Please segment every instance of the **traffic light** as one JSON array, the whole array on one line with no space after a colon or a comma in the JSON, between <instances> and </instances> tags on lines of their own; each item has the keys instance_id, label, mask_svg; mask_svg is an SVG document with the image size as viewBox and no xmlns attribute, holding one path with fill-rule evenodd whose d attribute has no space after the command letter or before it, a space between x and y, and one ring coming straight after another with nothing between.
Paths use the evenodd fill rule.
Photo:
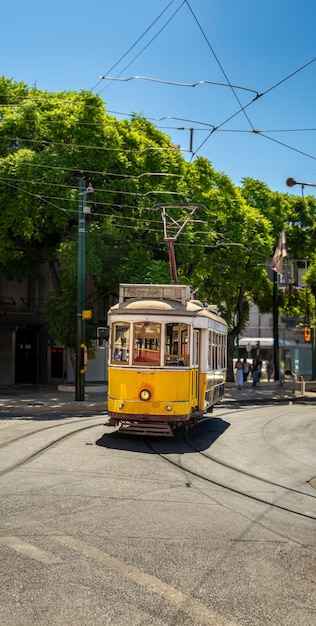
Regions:
<instances>
[{"instance_id":1,"label":"traffic light","mask_svg":"<svg viewBox=\"0 0 316 626\"><path fill-rule=\"evenodd\" d=\"M304 339L306 342L310 342L311 340L311 328L308 326L307 325L304 329Z\"/></svg>"}]
</instances>

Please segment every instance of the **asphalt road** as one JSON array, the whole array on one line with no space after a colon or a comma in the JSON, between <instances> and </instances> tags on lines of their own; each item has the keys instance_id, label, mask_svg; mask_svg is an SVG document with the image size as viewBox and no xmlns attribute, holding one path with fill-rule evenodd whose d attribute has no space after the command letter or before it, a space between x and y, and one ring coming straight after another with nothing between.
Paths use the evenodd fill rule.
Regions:
<instances>
[{"instance_id":1,"label":"asphalt road","mask_svg":"<svg viewBox=\"0 0 316 626\"><path fill-rule=\"evenodd\" d=\"M150 626L278 626L314 626L316 619L316 417L314 404L288 404L216 408L212 417L176 439L146 439L118 435L113 428L106 428L106 415L38 411L0 416L0 624L6 626Z\"/></svg>"}]
</instances>

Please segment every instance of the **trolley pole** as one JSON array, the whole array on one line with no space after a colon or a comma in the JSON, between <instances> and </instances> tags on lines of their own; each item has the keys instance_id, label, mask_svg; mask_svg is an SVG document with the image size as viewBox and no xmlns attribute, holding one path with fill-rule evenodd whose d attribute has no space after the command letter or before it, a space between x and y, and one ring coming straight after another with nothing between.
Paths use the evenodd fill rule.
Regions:
<instances>
[{"instance_id":1,"label":"trolley pole","mask_svg":"<svg viewBox=\"0 0 316 626\"><path fill-rule=\"evenodd\" d=\"M169 260L170 278L171 284L178 284L177 268L174 245L182 231L199 206L204 206L202 205L196 205L189 204L185 205L159 205L162 211L161 215L164 229L164 241L168 244ZM166 208L171 209L191 209L189 216L186 218L175 219L166 212Z\"/></svg>"}]
</instances>

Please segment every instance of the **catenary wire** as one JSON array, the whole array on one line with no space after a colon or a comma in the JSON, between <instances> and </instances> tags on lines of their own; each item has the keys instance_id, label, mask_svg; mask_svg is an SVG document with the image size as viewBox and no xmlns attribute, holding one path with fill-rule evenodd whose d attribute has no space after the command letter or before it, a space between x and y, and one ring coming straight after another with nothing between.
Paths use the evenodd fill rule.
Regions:
<instances>
[{"instance_id":1,"label":"catenary wire","mask_svg":"<svg viewBox=\"0 0 316 626\"><path fill-rule=\"evenodd\" d=\"M137 75L125 78L113 77L106 75L99 77L103 80L124 82L128 82L132 80L142 80L146 81L155 82L161 84L184 87L193 88L203 85L213 85L217 86L226 87L248 91L256 94L256 98L259 95L257 91L246 87L235 85L228 83L227 84L208 80L201 80L194 83L185 83L160 79L152 77L142 76Z\"/></svg>"},{"instance_id":2,"label":"catenary wire","mask_svg":"<svg viewBox=\"0 0 316 626\"><path fill-rule=\"evenodd\" d=\"M315 62L316 58L313 58L308 62L298 68L279 81L263 92L259 94L260 95L251 101L243 107L242 107L233 114L224 120L223 122L212 129L209 134L198 147L193 154L192 158L196 155L205 144L213 133L213 132L217 131L235 117L242 111L243 111L260 98L262 98L274 89L288 80L298 73L300 72L310 65ZM284 147L288 147L290 149L294 149L290 146L285 145L284 143ZM257 131L253 128L253 132Z\"/></svg>"},{"instance_id":3,"label":"catenary wire","mask_svg":"<svg viewBox=\"0 0 316 626\"><path fill-rule=\"evenodd\" d=\"M138 38L120 58L111 67L108 71L109 72L113 71L119 64L136 46L151 29L155 24L162 16L175 1L176 0L171 0L167 6L165 8L145 30ZM94 87L91 88L91 91L93 91L97 88L101 81L99 80Z\"/></svg>"},{"instance_id":4,"label":"catenary wire","mask_svg":"<svg viewBox=\"0 0 316 626\"><path fill-rule=\"evenodd\" d=\"M180 245L190 247L199 247L205 249L215 249L232 246L235 247L243 247L248 253L253 252L253 250L244 244L239 242L233 242L225 239L220 242L215 244L197 243L191 242L187 244L182 242ZM78 215L77 211L68 210L57 205L50 201L40 194L36 194L24 189L22 191L27 194L43 201L60 211L67 213L72 213ZM121 224L121 222L116 223L111 220L111 225L116 227L135 231L135 226ZM162 235L162 229L151 229L146 227L146 232L154 232ZM209 231L205 230L206 231L194 231L190 233L194 235L200 234L207 235ZM105 219L109 218L113 220L113 216L95 213L95 215L99 216ZM2 183L7 185L12 188L17 188L17 186L9 183L7 181L0 179ZM213 233L213 235L223 237L220 233ZM257 265L264 266L264 263L258 263ZM175 241L176 246L180 244ZM135 221L138 221L136 217Z\"/></svg>"},{"instance_id":5,"label":"catenary wire","mask_svg":"<svg viewBox=\"0 0 316 626\"><path fill-rule=\"evenodd\" d=\"M236 92L234 87L231 83L223 67L210 42L199 21L190 4L188 0L185 0L189 10L190 11L204 38L223 74L226 80L229 84L234 95L251 128L253 128L252 123L245 110L245 107L242 105L237 93Z\"/></svg>"},{"instance_id":6,"label":"catenary wire","mask_svg":"<svg viewBox=\"0 0 316 626\"><path fill-rule=\"evenodd\" d=\"M185 3L185 0L183 0L181 4L167 21L164 25L156 34L146 45L121 71L119 75L120 76L123 71L124 71L139 57L151 44L161 33L172 20L182 7ZM103 92L106 88L105 86L102 90L100 90L99 94ZM99 81L98 85L101 82Z\"/></svg>"},{"instance_id":7,"label":"catenary wire","mask_svg":"<svg viewBox=\"0 0 316 626\"><path fill-rule=\"evenodd\" d=\"M220 128L230 120L241 112L241 111L249 106L258 98L256 98L250 102L235 113L219 125L217 127L213 127L211 131L208 135L195 151L192 155L192 158L197 154L205 143L206 143L213 132L220 130ZM316 59L315 57L308 62L276 83L264 92L257 96L261 98L275 88L314 62ZM287 144L273 140L278 143L284 147L290 149L310 158L315 159L315 157L293 147ZM61 99L64 103L65 101L76 104L81 101L72 101ZM257 131L253 128L253 132L257 134L261 134L261 131ZM38 100L47 100L47 98L35 98ZM186 150L182 150L182 152L190 152ZM274 140L268 137L264 137L267 139ZM31 99L35 99L34 97Z\"/></svg>"}]
</instances>

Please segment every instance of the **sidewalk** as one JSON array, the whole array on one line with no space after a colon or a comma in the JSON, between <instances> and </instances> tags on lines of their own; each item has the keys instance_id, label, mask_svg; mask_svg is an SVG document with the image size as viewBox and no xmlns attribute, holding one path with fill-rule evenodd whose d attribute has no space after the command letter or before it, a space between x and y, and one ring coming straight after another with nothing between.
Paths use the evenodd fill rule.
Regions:
<instances>
[{"instance_id":1,"label":"sidewalk","mask_svg":"<svg viewBox=\"0 0 316 626\"><path fill-rule=\"evenodd\" d=\"M242 389L238 390L235 383L226 383L225 395L220 404L229 403L242 403L240 404L287 402L291 401L300 402L308 401L316 403L316 383L308 385L303 396L300 384L294 381L293 377L286 377L285 381L282 386L278 381L268 382L264 380L257 383L256 387L253 387L252 380L246 382Z\"/></svg>"},{"instance_id":2,"label":"sidewalk","mask_svg":"<svg viewBox=\"0 0 316 626\"><path fill-rule=\"evenodd\" d=\"M24 385L0 386L0 418L5 412L20 411L42 411L46 410L50 412L55 411L76 411L80 414L87 412L96 411L101 413L106 411L107 405L107 395L105 386L95 385L86 385L85 390L85 401L75 401L75 390L73 385L66 385L58 386L55 384L43 384L41 385Z\"/></svg>"},{"instance_id":3,"label":"sidewalk","mask_svg":"<svg viewBox=\"0 0 316 626\"><path fill-rule=\"evenodd\" d=\"M68 385L42 384L44 385L16 385L0 387L0 418L5 412L46 411L76 411L80 414L94 411L102 413L107 410L107 394L105 385L99 385L87 384L85 388L85 401L76 401L74 386ZM221 401L221 405L266 403L285 402L311 402L316 404L316 383L310 383L302 396L300 385L289 379L282 386L277 382L262 381L254 388L251 381L247 381L242 390L238 390L234 383L227 383L224 397Z\"/></svg>"}]
</instances>

